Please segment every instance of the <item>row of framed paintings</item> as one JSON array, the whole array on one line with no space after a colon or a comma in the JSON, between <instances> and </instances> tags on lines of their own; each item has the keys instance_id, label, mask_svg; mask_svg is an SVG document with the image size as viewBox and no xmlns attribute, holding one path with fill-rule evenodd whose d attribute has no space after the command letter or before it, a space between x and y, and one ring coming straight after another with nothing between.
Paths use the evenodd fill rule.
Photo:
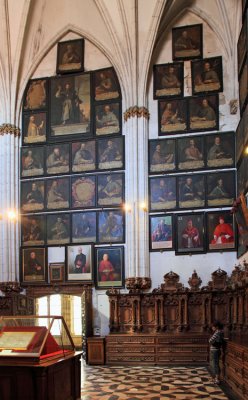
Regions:
<instances>
[{"instance_id":1,"label":"row of framed paintings","mask_svg":"<svg viewBox=\"0 0 248 400\"><path fill-rule=\"evenodd\" d=\"M219 130L219 98L217 94L213 94L209 95L180 98L176 98L158 101L158 132L159 136L176 134L181 133L205 131Z\"/></svg>"},{"instance_id":2,"label":"row of framed paintings","mask_svg":"<svg viewBox=\"0 0 248 400\"><path fill-rule=\"evenodd\" d=\"M244 156L245 149L248 144L248 104L241 118L238 126L236 130L236 163L238 164L241 157Z\"/></svg>"},{"instance_id":3,"label":"row of framed paintings","mask_svg":"<svg viewBox=\"0 0 248 400\"><path fill-rule=\"evenodd\" d=\"M169 176L149 177L149 207L150 211L163 211L165 210L207 208L231 206L236 196L236 170L229 170L229 171L195 174L188 174L173 176Z\"/></svg>"},{"instance_id":4,"label":"row of framed paintings","mask_svg":"<svg viewBox=\"0 0 248 400\"><path fill-rule=\"evenodd\" d=\"M122 137L114 137L95 140L87 140L69 143L57 143L53 145L26 146L21 148L21 178L28 178L37 176L66 174L84 172L108 170L124 169L125 165L124 155L125 153L124 144L125 144L123 135Z\"/></svg>"},{"instance_id":5,"label":"row of framed paintings","mask_svg":"<svg viewBox=\"0 0 248 400\"><path fill-rule=\"evenodd\" d=\"M92 175L93 174L83 175L57 177L49 179L40 179L26 180L21 183L21 213L28 213L39 212L43 211L85 208L102 207L120 207L124 201L124 173L110 173L106 174Z\"/></svg>"},{"instance_id":6,"label":"row of framed paintings","mask_svg":"<svg viewBox=\"0 0 248 400\"><path fill-rule=\"evenodd\" d=\"M27 216L21 216L21 232L22 246L56 245L60 245L72 243L83 243L87 242L98 243L123 243L125 240L125 213L121 210L111 210L102 211L93 211L66 213L39 214Z\"/></svg>"},{"instance_id":7,"label":"row of framed paintings","mask_svg":"<svg viewBox=\"0 0 248 400\"><path fill-rule=\"evenodd\" d=\"M105 289L113 287L124 287L124 246L98 247L94 248L93 244L89 243L88 244L82 243L83 244L63 246L59 248L60 258L64 261L54 262L50 261L57 249L53 247L43 247L21 248L21 269L20 273L22 282L26 285L43 284L69 283L74 282L95 283L96 289Z\"/></svg>"},{"instance_id":8,"label":"row of framed paintings","mask_svg":"<svg viewBox=\"0 0 248 400\"><path fill-rule=\"evenodd\" d=\"M238 65L238 72L239 78L244 64L245 60L247 56L248 46L248 14L247 7L244 11L244 18L241 30L239 36L237 45Z\"/></svg>"},{"instance_id":9,"label":"row of framed paintings","mask_svg":"<svg viewBox=\"0 0 248 400\"><path fill-rule=\"evenodd\" d=\"M222 211L218 211L205 213L203 212L179 214L158 214L149 216L149 222L150 251L154 251L175 250L176 255L185 254L191 254L218 251L232 251L236 249L236 227L233 214L229 211Z\"/></svg>"},{"instance_id":10,"label":"row of framed paintings","mask_svg":"<svg viewBox=\"0 0 248 400\"><path fill-rule=\"evenodd\" d=\"M224 91L223 90L222 57L218 55L218 57L207 58L200 60L191 61L192 92L193 95L204 93L216 93ZM153 95L154 99L179 97L183 97L184 93L184 63L180 62L173 63L170 63L154 65L153 68L154 88Z\"/></svg>"},{"instance_id":11,"label":"row of framed paintings","mask_svg":"<svg viewBox=\"0 0 248 400\"><path fill-rule=\"evenodd\" d=\"M93 135L94 132L99 135L112 134L113 130L121 132L121 103L118 101L122 98L118 79L112 67L85 73L54 77L33 79L29 81L24 94L23 109L23 143L39 143L48 140L55 141L59 138L70 141L72 137L79 137Z\"/></svg>"},{"instance_id":12,"label":"row of framed paintings","mask_svg":"<svg viewBox=\"0 0 248 400\"><path fill-rule=\"evenodd\" d=\"M248 190L248 154L245 154L241 159L237 169L237 191L238 195L242 194L242 193L246 194Z\"/></svg>"},{"instance_id":13,"label":"row of framed paintings","mask_svg":"<svg viewBox=\"0 0 248 400\"><path fill-rule=\"evenodd\" d=\"M155 139L149 140L149 174L176 172L181 171L204 169L214 169L231 167L235 167L235 136L234 132L220 132L215 134L196 136L187 136L178 138L160 139Z\"/></svg>"}]
</instances>

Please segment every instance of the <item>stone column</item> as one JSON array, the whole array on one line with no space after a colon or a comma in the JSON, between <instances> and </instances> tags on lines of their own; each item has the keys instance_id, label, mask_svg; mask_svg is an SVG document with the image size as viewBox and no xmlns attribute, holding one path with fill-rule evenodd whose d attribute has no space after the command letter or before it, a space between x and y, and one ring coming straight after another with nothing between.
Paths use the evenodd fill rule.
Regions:
<instances>
[{"instance_id":1,"label":"stone column","mask_svg":"<svg viewBox=\"0 0 248 400\"><path fill-rule=\"evenodd\" d=\"M148 216L148 123L149 113L145 107L134 106L129 108L124 114L124 120L126 125L125 136L126 156L126 203L129 207L126 211L126 284L128 289L133 290L147 289L151 287L149 265Z\"/></svg>"},{"instance_id":2,"label":"stone column","mask_svg":"<svg viewBox=\"0 0 248 400\"><path fill-rule=\"evenodd\" d=\"M20 129L13 125L9 124L4 124L0 126L0 170L1 172L0 185L0 263L1 267L0 272L0 282L12 282L19 281L19 224L18 219L9 220L7 213L8 210L14 210L18 213L19 205L19 147Z\"/></svg>"}]
</instances>

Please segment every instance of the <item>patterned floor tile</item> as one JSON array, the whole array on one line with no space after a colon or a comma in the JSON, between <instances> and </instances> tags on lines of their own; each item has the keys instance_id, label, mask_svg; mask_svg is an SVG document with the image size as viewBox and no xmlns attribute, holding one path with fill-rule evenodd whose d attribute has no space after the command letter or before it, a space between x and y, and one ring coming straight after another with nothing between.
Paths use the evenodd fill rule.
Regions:
<instances>
[{"instance_id":1,"label":"patterned floor tile","mask_svg":"<svg viewBox=\"0 0 248 400\"><path fill-rule=\"evenodd\" d=\"M179 400L208 400L227 400L228 398L223 392L220 387L213 385L210 375L205 367L190 368L184 367L167 368L155 367L109 367L105 366L101 367L97 367L83 366L82 371L81 400L88 400L158 400L162 399Z\"/></svg>"}]
</instances>

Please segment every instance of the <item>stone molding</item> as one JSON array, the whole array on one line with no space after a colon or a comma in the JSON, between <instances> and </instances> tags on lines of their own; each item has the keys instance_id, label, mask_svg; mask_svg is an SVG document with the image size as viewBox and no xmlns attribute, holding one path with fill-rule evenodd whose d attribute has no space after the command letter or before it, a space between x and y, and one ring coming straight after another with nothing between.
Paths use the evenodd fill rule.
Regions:
<instances>
[{"instance_id":1,"label":"stone molding","mask_svg":"<svg viewBox=\"0 0 248 400\"><path fill-rule=\"evenodd\" d=\"M142 117L148 120L150 116L150 114L147 108L146 107L142 107L134 106L133 107L129 107L124 113L124 121L126 122L129 118L134 117L138 117L138 118Z\"/></svg>"},{"instance_id":2,"label":"stone molding","mask_svg":"<svg viewBox=\"0 0 248 400\"><path fill-rule=\"evenodd\" d=\"M16 136L14 137L19 137L21 136L21 132L19 128L14 125L10 124L4 124L0 125L0 136L2 136L6 134L10 134Z\"/></svg>"}]
</instances>

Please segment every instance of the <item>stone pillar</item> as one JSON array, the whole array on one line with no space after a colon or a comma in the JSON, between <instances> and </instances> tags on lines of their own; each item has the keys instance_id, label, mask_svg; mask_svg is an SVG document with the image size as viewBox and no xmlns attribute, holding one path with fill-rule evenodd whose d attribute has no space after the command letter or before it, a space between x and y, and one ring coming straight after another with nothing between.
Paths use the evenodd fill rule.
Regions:
<instances>
[{"instance_id":1,"label":"stone pillar","mask_svg":"<svg viewBox=\"0 0 248 400\"><path fill-rule=\"evenodd\" d=\"M149 268L149 250L148 231L149 227L148 214L148 122L149 114L146 108L135 106L128 109L124 114L124 120L126 124L125 145L128 150L126 153L126 203L129 207L126 212L126 285L128 289L132 290L147 289L151 287L150 273Z\"/></svg>"},{"instance_id":2,"label":"stone pillar","mask_svg":"<svg viewBox=\"0 0 248 400\"><path fill-rule=\"evenodd\" d=\"M0 282L14 282L19 280L19 226L18 219L12 220L8 218L7 213L8 210L14 210L18 213L19 205L19 144L20 130L16 126L9 124L4 124L0 126L0 170L1 172L0 187L0 263L1 267L0 272Z\"/></svg>"}]
</instances>

